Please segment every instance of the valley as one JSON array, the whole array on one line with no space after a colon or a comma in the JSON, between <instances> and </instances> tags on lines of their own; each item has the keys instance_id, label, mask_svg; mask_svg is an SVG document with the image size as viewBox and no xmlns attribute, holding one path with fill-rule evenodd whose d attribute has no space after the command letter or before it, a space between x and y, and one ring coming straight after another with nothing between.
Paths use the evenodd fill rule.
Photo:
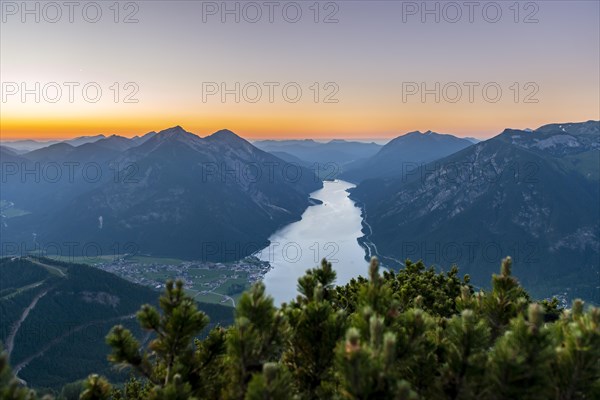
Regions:
<instances>
[{"instance_id":1,"label":"valley","mask_svg":"<svg viewBox=\"0 0 600 400\"><path fill-rule=\"evenodd\" d=\"M250 256L236 262L218 263L169 259L151 258L140 256L118 258L112 261L92 262L91 265L104 271L112 273L134 283L150 287L156 290L164 289L166 280L183 280L186 291L197 300L204 303L212 303L235 307L236 299L254 283L261 280L270 268L269 263Z\"/></svg>"},{"instance_id":2,"label":"valley","mask_svg":"<svg viewBox=\"0 0 600 400\"><path fill-rule=\"evenodd\" d=\"M229 131L220 131L203 139L178 127L132 139L105 137L75 145L58 143L28 152L15 152L2 147L4 179L1 203L2 256L0 260L0 301L3 323L0 334L18 377L35 386L59 387L94 370L119 381L124 377L108 368L104 336L116 322L136 330L135 313L141 304L153 302L168 280L182 280L184 289L211 318L211 326L228 326L243 294L262 281L276 305L296 299L298 278L326 258L337 272L336 285L343 285L368 275L366 260L376 255L385 269L398 270L408 258L447 272L456 263L476 288L486 289L486 281L504 256L513 256L515 276L536 299L555 297L565 307L577 296L593 304L600 302L599 175L600 163L599 122L584 123L548 125L532 131L507 130L490 140L475 143L449 135L413 132L403 135L383 146L356 142L269 141L257 144L274 153L267 153ZM81 161L91 154L104 163L106 176L95 181L76 178L67 182L29 181L7 170ZM115 179L112 163L134 166L132 180ZM326 154L334 148L335 152L328 164Z\"/></svg>"}]
</instances>

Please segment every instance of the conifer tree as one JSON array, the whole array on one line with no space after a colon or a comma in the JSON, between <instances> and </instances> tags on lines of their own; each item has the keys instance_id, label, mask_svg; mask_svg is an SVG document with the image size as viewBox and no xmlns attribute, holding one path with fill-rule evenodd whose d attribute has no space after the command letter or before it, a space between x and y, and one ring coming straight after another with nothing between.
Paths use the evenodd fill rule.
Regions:
<instances>
[{"instance_id":1,"label":"conifer tree","mask_svg":"<svg viewBox=\"0 0 600 400\"><path fill-rule=\"evenodd\" d=\"M298 287L301 294L296 301L283 308L290 327L289 345L283 356L283 360L293 373L296 386L300 392L303 399L315 399L319 398L328 399L333 396L333 363L335 346L343 336L346 325L346 315L343 310L335 311L330 301L332 288L336 275L330 263L323 259L320 268L309 270L299 281Z\"/></svg>"},{"instance_id":2,"label":"conifer tree","mask_svg":"<svg viewBox=\"0 0 600 400\"><path fill-rule=\"evenodd\" d=\"M490 353L487 368L488 376L487 397L491 399L505 400L514 399L532 400L537 399L541 400L551 398L553 394L550 368L554 353L549 330L543 325L544 311L540 305L536 304L529 305L527 320L522 313L511 321L507 330L497 341Z\"/></svg>"},{"instance_id":3,"label":"conifer tree","mask_svg":"<svg viewBox=\"0 0 600 400\"><path fill-rule=\"evenodd\" d=\"M110 360L119 366L131 368L138 375L122 386L111 386L104 378L93 374L87 379L81 398L89 400L180 400L231 399L235 400L284 399L458 399L588 400L600 398L600 310L577 301L558 318L557 300L546 301L549 313L539 304L531 303L528 295L511 274L509 258L503 261L500 275L494 275L491 290L474 292L467 279L458 279L456 270L441 274L409 261L399 273L379 273L379 263L375 257L369 265L369 279L358 278L341 287L333 287L336 274L324 259L320 267L310 270L298 281L299 297L277 309L260 282L238 300L234 325L226 328L216 327L199 339L208 321L193 299L185 294L182 283L169 282L159 301L159 310L146 304L138 314L140 325L150 333L151 342L145 347L125 328L117 325L106 338L112 349ZM38 399L36 395L13 376L4 352L0 357L0 400Z\"/></svg>"},{"instance_id":4,"label":"conifer tree","mask_svg":"<svg viewBox=\"0 0 600 400\"><path fill-rule=\"evenodd\" d=\"M245 400L271 400L292 399L293 388L291 378L287 370L277 363L268 362L264 364L262 373L253 375L249 384L247 392L245 396Z\"/></svg>"},{"instance_id":5,"label":"conifer tree","mask_svg":"<svg viewBox=\"0 0 600 400\"><path fill-rule=\"evenodd\" d=\"M227 337L227 350L229 370L229 383L226 397L232 399L243 399L245 395L247 386L254 374L261 374L265 363L278 361L283 350L284 338L284 315L274 307L272 298L266 295L264 284L258 282L247 292L243 294L238 303L236 310L235 324L230 328Z\"/></svg>"},{"instance_id":6,"label":"conifer tree","mask_svg":"<svg viewBox=\"0 0 600 400\"><path fill-rule=\"evenodd\" d=\"M492 290L483 297L483 308L481 311L485 314L489 321L491 328L492 339L499 337L504 331L508 325L510 320L524 311L529 301L528 295L519 284L516 278L512 276L512 259L508 256L502 262L500 275L494 274L492 278Z\"/></svg>"},{"instance_id":7,"label":"conifer tree","mask_svg":"<svg viewBox=\"0 0 600 400\"><path fill-rule=\"evenodd\" d=\"M553 327L555 335L556 358L553 364L552 379L556 384L556 399L561 400L584 399L600 399L600 309L592 307L587 313L583 313L584 303L580 300L575 300L570 311L565 311L560 321Z\"/></svg>"},{"instance_id":8,"label":"conifer tree","mask_svg":"<svg viewBox=\"0 0 600 400\"><path fill-rule=\"evenodd\" d=\"M91 374L87 379L85 383L84 390L79 398L82 400L106 400L110 399L111 395L112 388L108 381L104 378L96 374Z\"/></svg>"},{"instance_id":9,"label":"conifer tree","mask_svg":"<svg viewBox=\"0 0 600 400\"><path fill-rule=\"evenodd\" d=\"M338 346L336 362L341 383L339 391L342 398L367 400L372 399L386 399L411 400L419 397L411 390L408 382L399 379L395 369L396 353L396 339L393 333L389 332L383 333L383 320L379 317L373 316L370 321L371 328L370 341L363 340L359 331L355 328L350 328L347 333L345 343Z\"/></svg>"},{"instance_id":10,"label":"conifer tree","mask_svg":"<svg viewBox=\"0 0 600 400\"><path fill-rule=\"evenodd\" d=\"M443 363L440 368L443 390L446 398L453 399L475 400L480 398L484 388L485 365L487 360L487 351L489 343L490 330L485 320L477 318L473 311L466 309L461 314L453 317L449 320L442 339L443 357Z\"/></svg>"},{"instance_id":11,"label":"conifer tree","mask_svg":"<svg viewBox=\"0 0 600 400\"><path fill-rule=\"evenodd\" d=\"M190 384L199 382L198 376L200 372L196 362L198 356L193 343L195 338L209 322L205 314L197 309L196 302L183 291L183 284L180 280L175 283L168 281L165 292L158 301L162 314L154 307L150 305L144 305L137 315L142 328L150 332L153 336L147 350L142 350L140 344L130 331L119 325L113 328L107 337L108 344L113 348L109 360L123 367L131 367L137 372L154 385L149 394L150 398L160 398L164 396L175 398L189 396L195 388Z\"/></svg>"}]
</instances>

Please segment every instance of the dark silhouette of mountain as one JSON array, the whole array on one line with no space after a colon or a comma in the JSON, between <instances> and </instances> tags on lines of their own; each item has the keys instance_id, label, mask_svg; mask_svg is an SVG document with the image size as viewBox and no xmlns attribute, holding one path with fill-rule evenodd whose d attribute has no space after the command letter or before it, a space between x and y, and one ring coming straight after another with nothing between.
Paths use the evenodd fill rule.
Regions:
<instances>
[{"instance_id":1,"label":"dark silhouette of mountain","mask_svg":"<svg viewBox=\"0 0 600 400\"><path fill-rule=\"evenodd\" d=\"M147 133L140 137L141 136L136 136L131 139L134 143L135 147L136 146L143 144L143 143L156 135L156 132L152 131L152 132Z\"/></svg>"},{"instance_id":2,"label":"dark silhouette of mountain","mask_svg":"<svg viewBox=\"0 0 600 400\"><path fill-rule=\"evenodd\" d=\"M406 177L363 181L351 195L365 206L367 242L374 243L379 253L397 260L418 259L446 268L455 263L472 276L476 284L485 284L485 279L494 269L501 257L511 254L515 262L515 273L536 296L547 296L566 293L569 297L579 296L599 303L598 276L600 269L600 197L599 192L600 146L597 120L579 124L556 124L544 126L533 132L506 129L502 134L420 168Z\"/></svg>"},{"instance_id":3,"label":"dark silhouette of mountain","mask_svg":"<svg viewBox=\"0 0 600 400\"><path fill-rule=\"evenodd\" d=\"M311 166L309 162L302 160L299 158L291 154L281 151L271 151L269 153L289 163L309 167Z\"/></svg>"},{"instance_id":4,"label":"dark silhouette of mountain","mask_svg":"<svg viewBox=\"0 0 600 400\"><path fill-rule=\"evenodd\" d=\"M342 166L357 160L370 157L379 151L382 146L375 143L369 143L340 140L332 140L326 143L322 143L311 140L283 140L281 141L271 140L253 142L255 146L267 152L282 152L287 153L304 161L310 164L315 164L324 165L329 163L333 163Z\"/></svg>"},{"instance_id":5,"label":"dark silhouette of mountain","mask_svg":"<svg viewBox=\"0 0 600 400\"><path fill-rule=\"evenodd\" d=\"M16 150L7 146L1 145L0 146L0 154L1 160L2 162L9 161L20 160L20 153Z\"/></svg>"},{"instance_id":6,"label":"dark silhouette of mountain","mask_svg":"<svg viewBox=\"0 0 600 400\"><path fill-rule=\"evenodd\" d=\"M106 136L102 134L98 135L90 136L81 136L73 139L65 140L63 142L71 145L76 147L87 143L93 143L105 138L106 138Z\"/></svg>"},{"instance_id":7,"label":"dark silhouette of mountain","mask_svg":"<svg viewBox=\"0 0 600 400\"><path fill-rule=\"evenodd\" d=\"M90 144L92 144L112 150L123 151L135 146L137 141L120 136L116 135L111 135L111 136L101 139Z\"/></svg>"},{"instance_id":8,"label":"dark silhouette of mountain","mask_svg":"<svg viewBox=\"0 0 600 400\"><path fill-rule=\"evenodd\" d=\"M18 155L26 153L27 151L20 150L13 148L9 146L4 145L0 145L0 150L4 152L6 154Z\"/></svg>"},{"instance_id":9,"label":"dark silhouette of mountain","mask_svg":"<svg viewBox=\"0 0 600 400\"><path fill-rule=\"evenodd\" d=\"M24 155L24 158L34 162L46 162L66 159L70 153L74 151L75 147L69 144L61 142L29 152Z\"/></svg>"},{"instance_id":10,"label":"dark silhouette of mountain","mask_svg":"<svg viewBox=\"0 0 600 400\"><path fill-rule=\"evenodd\" d=\"M105 337L113 325L122 324L138 331L135 314L143 304L155 304L158 293L151 289L130 282L102 270L84 265L60 262L44 258L1 258L0 263L0 314L1 318L0 339L9 352L10 361L19 377L32 386L59 388L66 383L81 379L93 372L114 377L123 382L127 377L127 373L120 373L111 367L106 358L108 347L105 342ZM213 304L200 303L198 307L209 315L212 324L230 325L233 316L231 308Z\"/></svg>"},{"instance_id":11,"label":"dark silhouette of mountain","mask_svg":"<svg viewBox=\"0 0 600 400\"><path fill-rule=\"evenodd\" d=\"M341 177L352 182L359 182L371 178L380 178L400 176L414 170L421 165L449 155L465 148L473 144L471 141L446 134L440 134L429 131L423 133L416 131L397 137L385 145L378 153L367 159L354 162L345 167Z\"/></svg>"},{"instance_id":12,"label":"dark silhouette of mountain","mask_svg":"<svg viewBox=\"0 0 600 400\"><path fill-rule=\"evenodd\" d=\"M61 143L68 144L75 147L88 143L92 143L104 138L106 136L101 134L100 135L90 136L82 136L71 139L61 141L59 140L42 141L30 140L25 140L7 141L2 143L20 152L29 152L37 150L48 147L55 144Z\"/></svg>"},{"instance_id":13,"label":"dark silhouette of mountain","mask_svg":"<svg viewBox=\"0 0 600 400\"><path fill-rule=\"evenodd\" d=\"M75 182L37 183L16 181L8 183L6 192L12 202L31 213L25 216L11 219L9 225L2 228L3 239L30 243L34 232L39 243L74 241L78 243L95 243L106 253L116 245L130 244L138 251L147 254L195 259L220 260L239 259L256 251L268 244L267 238L281 226L298 219L309 203L309 193L322 187L322 183L309 169L291 164L259 149L230 131L223 130L205 138L200 138L178 126L159 132L140 145L118 152L103 146L104 141L125 142L120 138L109 138L57 153L60 160L71 159L85 150L93 154L113 154L103 165L105 175L97 181L78 177Z\"/></svg>"},{"instance_id":14,"label":"dark silhouette of mountain","mask_svg":"<svg viewBox=\"0 0 600 400\"><path fill-rule=\"evenodd\" d=\"M2 141L2 143L18 151L28 152L52 145L61 142L59 141L41 141L31 140Z\"/></svg>"}]
</instances>

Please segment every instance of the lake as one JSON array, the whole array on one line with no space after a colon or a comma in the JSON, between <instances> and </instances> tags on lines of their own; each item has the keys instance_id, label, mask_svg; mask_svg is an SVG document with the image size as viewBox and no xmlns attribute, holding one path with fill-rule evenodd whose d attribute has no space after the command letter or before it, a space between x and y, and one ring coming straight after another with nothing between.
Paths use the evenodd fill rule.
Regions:
<instances>
[{"instance_id":1,"label":"lake","mask_svg":"<svg viewBox=\"0 0 600 400\"><path fill-rule=\"evenodd\" d=\"M365 251L356 240L363 235L361 231L361 211L349 197L348 189L353 188L353 184L339 180L335 181L325 181L323 188L310 194L312 198L320 200L322 204L308 207L299 221L287 225L275 233L269 238L271 245L256 255L261 259L270 262L272 269L263 277L267 292L275 299L275 303L288 302L297 296L297 280L308 269L319 265L322 258L328 258L337 274L336 284L345 284L352 278L359 275L368 276L368 264L365 260Z\"/></svg>"}]
</instances>

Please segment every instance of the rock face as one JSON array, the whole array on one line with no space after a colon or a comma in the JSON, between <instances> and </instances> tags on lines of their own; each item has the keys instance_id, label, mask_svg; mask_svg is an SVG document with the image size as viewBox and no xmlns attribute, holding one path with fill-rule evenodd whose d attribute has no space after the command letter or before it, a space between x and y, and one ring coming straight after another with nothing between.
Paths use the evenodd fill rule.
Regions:
<instances>
[{"instance_id":1,"label":"rock face","mask_svg":"<svg viewBox=\"0 0 600 400\"><path fill-rule=\"evenodd\" d=\"M367 221L373 231L367 239L373 242L381 254L396 259L424 259L427 263L446 268L455 263L472 276L476 284L485 285L488 277L496 268L502 256L511 255L515 262L515 273L535 295L546 296L565 292L599 302L600 244L600 209L599 180L600 170L599 121L590 121L585 123L548 125L531 132L506 129L502 134L422 167L407 176L391 179L365 181L354 190L353 197L364 204Z\"/></svg>"},{"instance_id":2,"label":"rock face","mask_svg":"<svg viewBox=\"0 0 600 400\"><path fill-rule=\"evenodd\" d=\"M10 219L2 229L3 241L24 242L31 246L32 234L40 245L52 242L63 243L72 241L79 245L79 252L86 244L105 254L140 252L146 254L221 261L241 258L266 245L268 236L281 226L299 218L309 203L309 193L323 186L310 170L284 161L260 150L230 131L224 130L202 139L178 126L152 135L138 145L127 146L122 138L112 137L77 147L71 147L55 156L54 152L28 160L27 154L22 156L29 167L36 163L42 169L50 163L81 162L74 170L72 183L62 179L56 182L24 180L15 177L3 186L3 194L21 208L32 212L27 216ZM86 157L95 156L101 172L99 180L91 179L83 168L89 167L80 152Z\"/></svg>"}]
</instances>

